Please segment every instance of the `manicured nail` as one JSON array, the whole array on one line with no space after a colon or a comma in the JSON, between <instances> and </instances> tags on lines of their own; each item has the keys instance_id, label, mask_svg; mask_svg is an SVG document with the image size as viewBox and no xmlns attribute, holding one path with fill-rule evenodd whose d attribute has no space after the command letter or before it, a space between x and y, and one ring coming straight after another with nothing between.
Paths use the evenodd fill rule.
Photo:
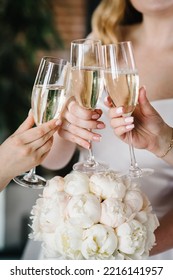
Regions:
<instances>
[{"instance_id":1,"label":"manicured nail","mask_svg":"<svg viewBox=\"0 0 173 280\"><path fill-rule=\"evenodd\" d=\"M97 126L97 128L101 129L105 128L105 124L103 123L98 123Z\"/></svg>"},{"instance_id":2,"label":"manicured nail","mask_svg":"<svg viewBox=\"0 0 173 280\"><path fill-rule=\"evenodd\" d=\"M60 126L62 124L62 120L58 119L55 124L58 126Z\"/></svg>"},{"instance_id":3,"label":"manicured nail","mask_svg":"<svg viewBox=\"0 0 173 280\"><path fill-rule=\"evenodd\" d=\"M116 113L119 114L123 112L123 107L120 107L116 108Z\"/></svg>"},{"instance_id":4,"label":"manicured nail","mask_svg":"<svg viewBox=\"0 0 173 280\"><path fill-rule=\"evenodd\" d=\"M95 109L95 113L98 113L101 117L102 113L102 110L100 109Z\"/></svg>"},{"instance_id":5,"label":"manicured nail","mask_svg":"<svg viewBox=\"0 0 173 280\"><path fill-rule=\"evenodd\" d=\"M97 119L101 116L98 114L93 114L91 118L93 119Z\"/></svg>"},{"instance_id":6,"label":"manicured nail","mask_svg":"<svg viewBox=\"0 0 173 280\"><path fill-rule=\"evenodd\" d=\"M134 128L134 124L130 124L132 125L128 125L127 124L126 129L129 130Z\"/></svg>"},{"instance_id":7,"label":"manicured nail","mask_svg":"<svg viewBox=\"0 0 173 280\"><path fill-rule=\"evenodd\" d=\"M127 117L124 119L125 123L132 123L134 119L134 117Z\"/></svg>"},{"instance_id":8,"label":"manicured nail","mask_svg":"<svg viewBox=\"0 0 173 280\"><path fill-rule=\"evenodd\" d=\"M89 151L90 147L90 143L85 143L84 146L84 148L88 149Z\"/></svg>"},{"instance_id":9,"label":"manicured nail","mask_svg":"<svg viewBox=\"0 0 173 280\"><path fill-rule=\"evenodd\" d=\"M99 135L95 135L91 138L95 141L100 142L101 140L101 136L100 135L98 136Z\"/></svg>"}]
</instances>

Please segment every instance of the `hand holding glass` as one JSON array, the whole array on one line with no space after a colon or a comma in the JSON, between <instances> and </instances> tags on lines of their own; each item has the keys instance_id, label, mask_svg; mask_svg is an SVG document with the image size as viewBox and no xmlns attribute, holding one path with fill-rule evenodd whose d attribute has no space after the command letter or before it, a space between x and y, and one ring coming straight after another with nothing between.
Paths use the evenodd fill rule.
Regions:
<instances>
[{"instance_id":1,"label":"hand holding glass","mask_svg":"<svg viewBox=\"0 0 173 280\"><path fill-rule=\"evenodd\" d=\"M135 64L132 46L131 41L126 42L120 42L116 44L104 45L103 49L105 68L104 73L105 87L115 106L119 107L123 105L124 112L123 117L131 116L133 112L137 103L139 91L139 78L138 71ZM132 133L131 130L128 134L128 138L130 154L130 158L131 162L129 170L129 177L140 177L144 176L149 175L154 171L150 169L141 169L138 165L135 156L133 144L132 139Z\"/></svg>"},{"instance_id":2,"label":"hand holding glass","mask_svg":"<svg viewBox=\"0 0 173 280\"><path fill-rule=\"evenodd\" d=\"M43 57L40 63L39 67L33 88L32 92L31 103L32 110L34 117L35 122L37 126L52 119L58 119L64 107L66 99L67 91L68 80L70 65L68 61L54 57ZM29 173L25 173L18 176L14 178L14 181L21 186L26 187L38 189L46 186L46 180L42 177L35 174L35 168L32 168Z\"/></svg>"}]
</instances>

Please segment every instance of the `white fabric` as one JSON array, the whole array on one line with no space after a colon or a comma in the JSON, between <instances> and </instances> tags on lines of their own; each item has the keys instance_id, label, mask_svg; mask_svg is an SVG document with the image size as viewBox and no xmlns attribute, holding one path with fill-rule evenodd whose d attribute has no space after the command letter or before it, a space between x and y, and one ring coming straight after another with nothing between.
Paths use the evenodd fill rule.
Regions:
<instances>
[{"instance_id":1,"label":"white fabric","mask_svg":"<svg viewBox=\"0 0 173 280\"><path fill-rule=\"evenodd\" d=\"M152 176L146 177L140 179L142 185L142 189L148 197L153 207L154 212L157 214L158 218L161 217L169 211L173 206L173 167L170 166L161 159L158 158L145 150L140 150L135 149L135 153L136 157L138 163L141 168L151 168L155 171ZM116 137L113 131L110 127L108 118L105 109L105 105L101 101L99 105L98 103L98 108L102 108L104 112L102 119L107 125L105 130L99 131L102 135L102 139L100 143L93 143L93 150L95 157L97 161L103 161L109 164L110 168L123 172L127 172L129 165L130 161L129 160L130 158L128 145L124 143ZM173 126L173 99L166 99L152 102L152 104L155 108L161 115L166 122L171 126ZM151 258L156 259L173 259L173 250L169 250L163 254L159 254ZM81 159L84 159L85 150L81 154Z\"/></svg>"}]
</instances>

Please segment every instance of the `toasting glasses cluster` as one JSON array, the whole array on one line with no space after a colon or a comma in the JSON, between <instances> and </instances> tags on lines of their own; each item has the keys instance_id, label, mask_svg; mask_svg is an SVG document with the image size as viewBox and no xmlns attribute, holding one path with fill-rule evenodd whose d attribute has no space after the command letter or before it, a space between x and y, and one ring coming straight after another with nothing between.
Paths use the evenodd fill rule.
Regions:
<instances>
[{"instance_id":1,"label":"toasting glasses cluster","mask_svg":"<svg viewBox=\"0 0 173 280\"><path fill-rule=\"evenodd\" d=\"M130 116L133 112L137 103L139 90L139 77L135 62L131 41L107 45L102 46L100 40L84 39L72 41L71 46L70 63L63 59L48 57L42 58L35 81L33 88L31 102L36 126L51 119L60 117L62 110L66 103L67 97L67 89L70 80L70 95L73 95L80 106L92 110L96 108L97 102L105 87L108 94L111 98L115 106L123 106L124 110L124 117ZM91 145L87 160L83 162L77 162L73 167L74 170L89 173L106 171L109 166L105 163L96 161L93 154ZM25 187L36 188L43 188L46 184L46 180L40 176L36 175L34 167L30 172L21 175L14 178L15 182ZM153 170L149 169L141 169L138 165L135 156L133 145L132 132L128 132L130 159L129 177L139 177L152 174Z\"/></svg>"}]
</instances>

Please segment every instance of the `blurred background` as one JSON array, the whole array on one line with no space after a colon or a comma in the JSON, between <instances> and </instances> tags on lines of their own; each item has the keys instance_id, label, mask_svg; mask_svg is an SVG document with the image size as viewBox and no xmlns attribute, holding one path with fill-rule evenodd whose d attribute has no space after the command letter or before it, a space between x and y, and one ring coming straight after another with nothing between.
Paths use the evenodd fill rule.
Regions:
<instances>
[{"instance_id":1,"label":"blurred background","mask_svg":"<svg viewBox=\"0 0 173 280\"><path fill-rule=\"evenodd\" d=\"M30 101L32 88L39 63L42 56L47 55L52 55L64 58L69 59L70 42L75 39L84 38L91 30L90 22L92 13L101 0L77 0L73 1L69 0L0 0L0 104L0 144L16 130L26 117L30 108ZM42 191L27 189L21 187L12 182L0 194L0 259L20 259L26 244L28 237L30 220L29 219L31 209L39 195ZM37 173L50 178L56 175L64 176L71 170L72 164L78 159L76 154L70 163L62 170L56 171L50 171L40 167L37 168Z\"/></svg>"}]
</instances>

